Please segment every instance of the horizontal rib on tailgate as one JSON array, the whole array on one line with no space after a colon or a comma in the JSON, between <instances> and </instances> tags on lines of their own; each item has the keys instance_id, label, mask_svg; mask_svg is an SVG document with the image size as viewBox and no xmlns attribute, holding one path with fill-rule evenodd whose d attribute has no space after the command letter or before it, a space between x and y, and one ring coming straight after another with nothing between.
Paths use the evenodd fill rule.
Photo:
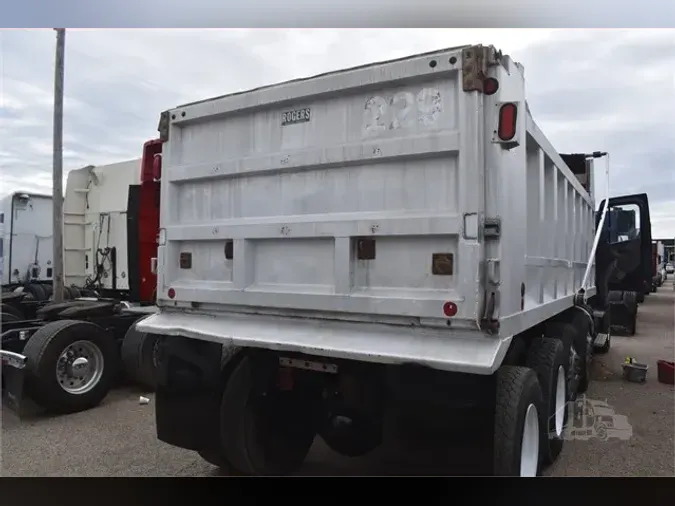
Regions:
<instances>
[{"instance_id":1,"label":"horizontal rib on tailgate","mask_svg":"<svg viewBox=\"0 0 675 506\"><path fill-rule=\"evenodd\" d=\"M476 282L469 255L460 253L460 233L463 228L460 188L464 168L460 163L462 93L457 70L447 57L439 58L436 72L431 72L428 62L413 60L408 65L416 71L406 74L400 66L364 69L359 79L350 74L351 89L339 94L338 73L330 95L317 92L266 104L260 96L257 107L217 112L218 104L186 106L186 118L173 121L165 151L163 182L171 184L164 197L162 218L168 244L163 248L163 299L169 287L175 289L175 301L443 318L443 304L450 300L459 306L457 317L475 319L475 286L465 307L458 282ZM267 91L271 95L284 95L274 87ZM191 111L201 111L202 117L195 117ZM380 87L374 91L373 83L380 80ZM391 82L383 77L391 70Z\"/></svg>"}]
</instances>

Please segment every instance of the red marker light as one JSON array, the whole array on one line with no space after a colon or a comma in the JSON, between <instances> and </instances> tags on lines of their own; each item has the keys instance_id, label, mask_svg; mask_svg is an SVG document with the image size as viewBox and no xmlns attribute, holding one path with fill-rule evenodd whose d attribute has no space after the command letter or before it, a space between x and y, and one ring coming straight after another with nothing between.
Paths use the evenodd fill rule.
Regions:
<instances>
[{"instance_id":1,"label":"red marker light","mask_svg":"<svg viewBox=\"0 0 675 506\"><path fill-rule=\"evenodd\" d=\"M517 106L513 103L507 103L502 105L499 112L499 117L498 136L503 141L510 141L516 136L517 116Z\"/></svg>"},{"instance_id":2,"label":"red marker light","mask_svg":"<svg viewBox=\"0 0 675 506\"><path fill-rule=\"evenodd\" d=\"M443 312L447 317L451 317L455 316L458 310L458 309L457 305L453 302L447 301L449 302L444 303L443 308Z\"/></svg>"},{"instance_id":3,"label":"red marker light","mask_svg":"<svg viewBox=\"0 0 675 506\"><path fill-rule=\"evenodd\" d=\"M168 297L171 299L175 298L176 294L175 289L171 288L170 288L167 293Z\"/></svg>"},{"instance_id":4,"label":"red marker light","mask_svg":"<svg viewBox=\"0 0 675 506\"><path fill-rule=\"evenodd\" d=\"M492 95L498 91L499 87L499 83L496 79L492 78L488 78L483 81L483 93L486 95Z\"/></svg>"},{"instance_id":5,"label":"red marker light","mask_svg":"<svg viewBox=\"0 0 675 506\"><path fill-rule=\"evenodd\" d=\"M161 153L154 154L152 168L153 177L156 181L161 179L162 165L162 157Z\"/></svg>"}]
</instances>

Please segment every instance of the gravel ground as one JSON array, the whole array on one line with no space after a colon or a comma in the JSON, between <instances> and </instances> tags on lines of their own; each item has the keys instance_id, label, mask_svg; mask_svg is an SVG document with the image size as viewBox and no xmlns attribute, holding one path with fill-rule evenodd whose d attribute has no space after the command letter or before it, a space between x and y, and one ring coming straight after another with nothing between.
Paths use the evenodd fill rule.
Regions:
<instances>
[{"instance_id":1,"label":"gravel ground","mask_svg":"<svg viewBox=\"0 0 675 506\"><path fill-rule=\"evenodd\" d=\"M658 383L656 376L656 360L661 359L672 360L675 355L675 294L669 281L655 294L651 294L640 308L637 334L633 337L613 337L611 352L595 360L592 381L587 398L607 402L617 414L626 416L633 430L630 439L613 438L603 441L596 439L567 441L559 460L544 474L555 476L675 476L675 388ZM19 421L10 411L3 409L0 469L3 476L214 476L220 473L192 452L172 447L156 440L152 400L147 406L138 403L139 391L127 388L113 391L100 407L86 412L58 417L37 416ZM457 443L451 448L437 448L435 454L413 459L408 465L385 463L378 452L361 459L350 459L337 456L317 440L301 474L318 475L407 474L480 474L479 468L470 466L471 442ZM621 363L627 354L650 366L647 384L626 383L621 377ZM453 455L453 461L463 463L459 470L438 463L439 455Z\"/></svg>"}]
</instances>

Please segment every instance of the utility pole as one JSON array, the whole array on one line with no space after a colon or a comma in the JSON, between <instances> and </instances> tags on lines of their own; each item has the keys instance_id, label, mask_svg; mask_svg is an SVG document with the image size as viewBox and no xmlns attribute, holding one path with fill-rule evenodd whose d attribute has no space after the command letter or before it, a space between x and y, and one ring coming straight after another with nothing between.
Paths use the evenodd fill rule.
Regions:
<instances>
[{"instance_id":1,"label":"utility pole","mask_svg":"<svg viewBox=\"0 0 675 506\"><path fill-rule=\"evenodd\" d=\"M53 150L53 263L53 297L55 302L62 302L64 294L63 221L63 108L64 86L65 40L65 28L56 29L55 79L54 84Z\"/></svg>"}]
</instances>

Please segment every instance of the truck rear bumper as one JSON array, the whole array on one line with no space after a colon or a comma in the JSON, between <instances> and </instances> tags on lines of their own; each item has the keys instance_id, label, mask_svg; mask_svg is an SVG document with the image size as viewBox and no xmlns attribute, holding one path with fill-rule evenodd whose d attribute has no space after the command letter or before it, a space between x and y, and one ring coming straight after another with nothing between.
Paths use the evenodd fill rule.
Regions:
<instances>
[{"instance_id":1,"label":"truck rear bumper","mask_svg":"<svg viewBox=\"0 0 675 506\"><path fill-rule=\"evenodd\" d=\"M489 337L478 331L425 328L348 322L329 320L272 317L252 314L237 314L209 315L164 311L147 318L137 324L138 331L173 336L180 336L234 346L298 352L304 354L386 364L418 364L441 370L486 375L492 374L500 366L512 338Z\"/></svg>"}]
</instances>

